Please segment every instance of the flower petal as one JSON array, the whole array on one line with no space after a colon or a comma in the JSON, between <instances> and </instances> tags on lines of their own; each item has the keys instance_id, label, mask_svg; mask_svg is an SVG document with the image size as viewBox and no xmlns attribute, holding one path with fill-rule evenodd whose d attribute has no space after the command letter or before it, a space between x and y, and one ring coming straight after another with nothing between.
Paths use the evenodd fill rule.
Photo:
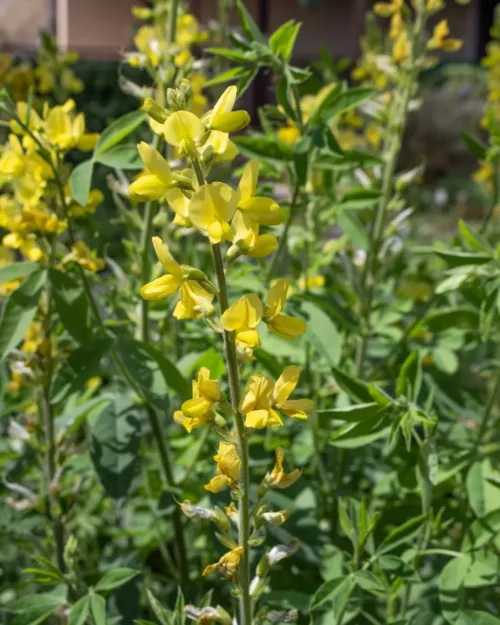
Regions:
<instances>
[{"instance_id":1,"label":"flower petal","mask_svg":"<svg viewBox=\"0 0 500 625\"><path fill-rule=\"evenodd\" d=\"M257 238L253 247L247 254L249 257L256 258L263 258L273 253L277 250L278 246L278 241L274 234L267 234L259 235Z\"/></svg>"},{"instance_id":2,"label":"flower petal","mask_svg":"<svg viewBox=\"0 0 500 625\"><path fill-rule=\"evenodd\" d=\"M280 410L284 413L293 418L303 419L307 419L308 415L314 410L314 402L309 399L298 399L294 400L287 400L280 406Z\"/></svg>"},{"instance_id":3,"label":"flower petal","mask_svg":"<svg viewBox=\"0 0 500 625\"><path fill-rule=\"evenodd\" d=\"M154 175L142 175L131 184L128 192L130 197L135 200L142 201L158 200L164 196L168 188L161 180Z\"/></svg>"},{"instance_id":4,"label":"flower petal","mask_svg":"<svg viewBox=\"0 0 500 625\"><path fill-rule=\"evenodd\" d=\"M271 287L266 300L266 309L265 313L267 317L271 319L280 313L285 303L287 297L290 281L286 278L276 280L276 283Z\"/></svg>"},{"instance_id":5,"label":"flower petal","mask_svg":"<svg viewBox=\"0 0 500 625\"><path fill-rule=\"evenodd\" d=\"M296 366L290 366L285 368L275 385L273 395L274 401L274 405L280 409L282 404L287 400L294 390L298 382L300 375L300 368Z\"/></svg>"},{"instance_id":6,"label":"flower petal","mask_svg":"<svg viewBox=\"0 0 500 625\"><path fill-rule=\"evenodd\" d=\"M216 117L213 117L210 123L210 128L213 130L229 133L239 131L248 126L251 120L250 116L247 111L241 110L218 114Z\"/></svg>"},{"instance_id":7,"label":"flower petal","mask_svg":"<svg viewBox=\"0 0 500 625\"><path fill-rule=\"evenodd\" d=\"M175 260L171 254L166 244L164 244L160 237L152 237L152 242L157 256L160 262L166 271L177 276L182 276L182 270L179 264Z\"/></svg>"},{"instance_id":8,"label":"flower petal","mask_svg":"<svg viewBox=\"0 0 500 625\"><path fill-rule=\"evenodd\" d=\"M152 146L143 141L138 144L138 150L140 155L148 170L157 177L168 187L172 181L172 173L170 167L167 162L159 152Z\"/></svg>"},{"instance_id":9,"label":"flower petal","mask_svg":"<svg viewBox=\"0 0 500 625\"><path fill-rule=\"evenodd\" d=\"M282 221L282 214L279 204L270 198L255 196L239 203L238 208L249 218L262 225L279 225Z\"/></svg>"},{"instance_id":10,"label":"flower petal","mask_svg":"<svg viewBox=\"0 0 500 625\"><path fill-rule=\"evenodd\" d=\"M249 200L255 192L257 186L259 169L259 164L257 160L250 160L245 168L239 183L238 190L240 191L241 197L240 203Z\"/></svg>"},{"instance_id":11,"label":"flower petal","mask_svg":"<svg viewBox=\"0 0 500 625\"><path fill-rule=\"evenodd\" d=\"M234 331L240 329L255 329L262 319L263 310L261 300L254 294L250 294L242 297L225 311L221 318L221 325L227 331Z\"/></svg>"},{"instance_id":12,"label":"flower petal","mask_svg":"<svg viewBox=\"0 0 500 625\"><path fill-rule=\"evenodd\" d=\"M168 143L174 146L179 146L183 140L193 140L195 143L199 141L205 132L205 127L199 118L189 111L179 111L171 114L165 122L163 128L165 138Z\"/></svg>"},{"instance_id":13,"label":"flower petal","mask_svg":"<svg viewBox=\"0 0 500 625\"><path fill-rule=\"evenodd\" d=\"M160 300L176 292L180 285L181 282L180 277L168 274L161 277L148 283L141 288L141 296L147 300Z\"/></svg>"},{"instance_id":14,"label":"flower petal","mask_svg":"<svg viewBox=\"0 0 500 625\"><path fill-rule=\"evenodd\" d=\"M286 315L280 314L267 322L268 326L271 331L287 339L293 339L304 334L307 329L306 323L302 319L293 317Z\"/></svg>"}]
</instances>

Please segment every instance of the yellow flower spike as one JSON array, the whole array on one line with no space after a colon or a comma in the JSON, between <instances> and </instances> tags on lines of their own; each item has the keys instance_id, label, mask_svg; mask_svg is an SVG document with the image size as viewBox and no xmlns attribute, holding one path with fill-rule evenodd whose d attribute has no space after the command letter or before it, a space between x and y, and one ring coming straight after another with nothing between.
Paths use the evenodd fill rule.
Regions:
<instances>
[{"instance_id":1,"label":"yellow flower spike","mask_svg":"<svg viewBox=\"0 0 500 625\"><path fill-rule=\"evenodd\" d=\"M391 17L390 30L389 37L394 40L398 38L402 34L404 30L404 22L402 17L400 13L396 13Z\"/></svg>"},{"instance_id":2,"label":"yellow flower spike","mask_svg":"<svg viewBox=\"0 0 500 625\"><path fill-rule=\"evenodd\" d=\"M300 375L300 368L295 366L289 366L283 372L274 386L272 403L274 407L292 418L307 419L308 414L314 410L314 401L307 399L288 400L294 390L298 382Z\"/></svg>"},{"instance_id":3,"label":"yellow flower spike","mask_svg":"<svg viewBox=\"0 0 500 625\"><path fill-rule=\"evenodd\" d=\"M83 241L78 241L71 247L71 253L64 258L63 261L72 260L80 264L83 268L93 272L101 271L105 266L105 261L97 257L95 251L91 251Z\"/></svg>"},{"instance_id":4,"label":"yellow flower spike","mask_svg":"<svg viewBox=\"0 0 500 625\"><path fill-rule=\"evenodd\" d=\"M227 133L240 131L250 123L250 116L245 110L233 111L237 95L237 89L234 85L227 88L221 96L212 110L203 117L203 121L209 129L221 131Z\"/></svg>"},{"instance_id":5,"label":"yellow flower spike","mask_svg":"<svg viewBox=\"0 0 500 625\"><path fill-rule=\"evenodd\" d=\"M283 424L282 420L278 413L272 407L274 383L270 378L258 375L255 375L250 377L247 383L245 392L239 404L239 410L245 417L245 426L249 428L259 429L276 427Z\"/></svg>"},{"instance_id":6,"label":"yellow flower spike","mask_svg":"<svg viewBox=\"0 0 500 625\"><path fill-rule=\"evenodd\" d=\"M133 199L143 201L157 200L163 197L172 186L173 181L171 169L167 162L159 152L155 148L144 142L138 143L138 150L142 160L145 164L149 174L143 175L136 179L129 187L129 196Z\"/></svg>"},{"instance_id":7,"label":"yellow flower spike","mask_svg":"<svg viewBox=\"0 0 500 625\"><path fill-rule=\"evenodd\" d=\"M183 426L189 433L193 430L214 419L215 415L212 409L214 404L220 400L220 383L216 380L210 380L210 372L208 368L203 367L199 370L197 380L192 380L192 399L182 403L181 410L174 412L174 419L178 424Z\"/></svg>"},{"instance_id":8,"label":"yellow flower spike","mask_svg":"<svg viewBox=\"0 0 500 625\"><path fill-rule=\"evenodd\" d=\"M218 454L214 458L217 464L217 473L215 477L211 479L209 483L204 486L205 489L213 493L219 492L228 486L234 489L237 488L241 469L241 461L235 444L221 441L219 444Z\"/></svg>"},{"instance_id":9,"label":"yellow flower spike","mask_svg":"<svg viewBox=\"0 0 500 625\"><path fill-rule=\"evenodd\" d=\"M246 217L262 225L276 225L282 222L282 217L279 205L273 199L259 196L254 196L256 190L258 178L259 164L257 160L252 160L247 165L242 175L238 188L240 196L238 204L238 209L243 212Z\"/></svg>"},{"instance_id":10,"label":"yellow flower spike","mask_svg":"<svg viewBox=\"0 0 500 625\"><path fill-rule=\"evenodd\" d=\"M400 11L403 5L403 0L391 0L391 2L376 2L373 8L374 13L382 17L388 18L392 16L399 11Z\"/></svg>"},{"instance_id":11,"label":"yellow flower spike","mask_svg":"<svg viewBox=\"0 0 500 625\"><path fill-rule=\"evenodd\" d=\"M285 452L283 448L276 448L276 462L272 472L267 474L265 481L269 486L281 489L287 488L295 483L300 478L302 471L298 469L294 469L291 473L287 474L283 468L283 461L285 456Z\"/></svg>"},{"instance_id":12,"label":"yellow flower spike","mask_svg":"<svg viewBox=\"0 0 500 625\"><path fill-rule=\"evenodd\" d=\"M237 547L223 555L217 563L207 566L203 572L203 577L214 572L232 582L234 581L235 574L244 551L242 547Z\"/></svg>"},{"instance_id":13,"label":"yellow flower spike","mask_svg":"<svg viewBox=\"0 0 500 625\"><path fill-rule=\"evenodd\" d=\"M259 236L259 225L246 217L239 211L237 211L231 224L233 232L233 245L228 252L228 258L244 253L250 257L257 258L263 258L275 252L278 247L278 242L275 236L268 233Z\"/></svg>"},{"instance_id":14,"label":"yellow flower spike","mask_svg":"<svg viewBox=\"0 0 500 625\"><path fill-rule=\"evenodd\" d=\"M395 41L393 48L393 58L396 63L402 63L407 60L410 56L412 48L412 43L408 37L406 31L403 31Z\"/></svg>"},{"instance_id":15,"label":"yellow flower spike","mask_svg":"<svg viewBox=\"0 0 500 625\"><path fill-rule=\"evenodd\" d=\"M263 319L271 331L287 339L292 339L302 335L306 332L307 326L303 320L286 315L280 313L285 303L288 294L289 284L289 279L279 279L271 288L268 294Z\"/></svg>"},{"instance_id":16,"label":"yellow flower spike","mask_svg":"<svg viewBox=\"0 0 500 625\"><path fill-rule=\"evenodd\" d=\"M181 152L187 153L191 146L194 146L199 143L206 132L205 126L197 116L188 111L179 111L171 114L165 122L163 126L163 130L165 139L170 145L180 148Z\"/></svg>"},{"instance_id":17,"label":"yellow flower spike","mask_svg":"<svg viewBox=\"0 0 500 625\"><path fill-rule=\"evenodd\" d=\"M218 244L230 239L232 233L229 223L233 218L239 198L239 194L234 191L230 186L220 182L215 182L210 184L206 184L200 187L193 195L189 204L188 213L191 224L206 236L208 236L212 244Z\"/></svg>"}]
</instances>

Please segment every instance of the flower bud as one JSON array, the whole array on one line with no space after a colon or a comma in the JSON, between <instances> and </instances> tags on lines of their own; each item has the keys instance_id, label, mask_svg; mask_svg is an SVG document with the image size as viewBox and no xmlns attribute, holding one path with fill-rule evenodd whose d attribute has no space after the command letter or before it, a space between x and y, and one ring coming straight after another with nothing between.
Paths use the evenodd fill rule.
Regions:
<instances>
[{"instance_id":1,"label":"flower bud","mask_svg":"<svg viewBox=\"0 0 500 625\"><path fill-rule=\"evenodd\" d=\"M183 101L184 107L182 107L186 110L190 109L192 103L193 97L193 91L191 83L187 79L183 79L180 84L179 91L181 97Z\"/></svg>"},{"instance_id":2,"label":"flower bud","mask_svg":"<svg viewBox=\"0 0 500 625\"><path fill-rule=\"evenodd\" d=\"M269 561L268 560L267 555L264 555L259 562L256 568L256 572L259 577L264 577L267 573L270 567Z\"/></svg>"},{"instance_id":3,"label":"flower bud","mask_svg":"<svg viewBox=\"0 0 500 625\"><path fill-rule=\"evenodd\" d=\"M298 619L298 611L295 609L288 611L272 611L268 612L266 616L267 620L273 623L295 623Z\"/></svg>"},{"instance_id":4,"label":"flower bud","mask_svg":"<svg viewBox=\"0 0 500 625\"><path fill-rule=\"evenodd\" d=\"M143 103L142 107L145 112L153 119L157 122L161 124L165 122L168 117L168 111L161 106L154 100L151 98L146 98Z\"/></svg>"},{"instance_id":5,"label":"flower bud","mask_svg":"<svg viewBox=\"0 0 500 625\"><path fill-rule=\"evenodd\" d=\"M212 520L221 528L221 530L227 533L231 529L231 524L229 518L225 514L219 507L215 507L214 511L214 515Z\"/></svg>"},{"instance_id":6,"label":"flower bud","mask_svg":"<svg viewBox=\"0 0 500 625\"><path fill-rule=\"evenodd\" d=\"M219 623L222 625L232 625L233 622L231 617L228 613L228 612L224 610L224 608L219 605L218 604L217 609L219 616Z\"/></svg>"}]
</instances>

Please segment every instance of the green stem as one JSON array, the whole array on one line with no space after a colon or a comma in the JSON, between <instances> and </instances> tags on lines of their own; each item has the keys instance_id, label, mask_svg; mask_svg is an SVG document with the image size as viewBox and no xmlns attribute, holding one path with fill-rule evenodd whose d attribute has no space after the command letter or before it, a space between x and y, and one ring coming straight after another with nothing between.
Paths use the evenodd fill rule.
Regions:
<instances>
[{"instance_id":1,"label":"green stem","mask_svg":"<svg viewBox=\"0 0 500 625\"><path fill-rule=\"evenodd\" d=\"M486 215L483 223L480 230L481 234L485 234L494 215L496 207L500 205L500 163L495 162L493 165L494 170L493 177L493 192L492 201L489 209Z\"/></svg>"},{"instance_id":2,"label":"green stem","mask_svg":"<svg viewBox=\"0 0 500 625\"><path fill-rule=\"evenodd\" d=\"M250 532L249 464L248 441L246 437L244 419L239 411L240 395L240 384L236 350L233 332L224 331L223 335L226 364L228 373L231 401L237 434L238 452L241 464L240 477L238 484L241 496L239 502L239 545L244 548L239 567L239 577L241 589L241 594L239 602L240 610L240 620L239 625L251 625L252 619L252 604L250 596L249 538ZM220 244L211 245L214 266L219 292L219 301L221 317L229 307L228 292ZM200 187L206 183L199 161L195 158L191 162Z\"/></svg>"},{"instance_id":3,"label":"green stem","mask_svg":"<svg viewBox=\"0 0 500 625\"><path fill-rule=\"evenodd\" d=\"M385 164L382 181L381 196L371 231L370 242L365 265L361 281L361 291L364 296L361 314L364 325L361 342L359 343L356 358L356 366L358 375L362 375L371 331L370 316L374 294L374 288L376 280L376 261L383 239L388 207L391 200L394 187L394 179L407 119L409 104L416 87L416 83L419 71L418 56L420 52L421 41L427 14L424 3L421 3L417 10L413 32L411 55L406 69L401 78L400 87L394 95L394 100L389 117L389 135L387 140Z\"/></svg>"},{"instance_id":4,"label":"green stem","mask_svg":"<svg viewBox=\"0 0 500 625\"><path fill-rule=\"evenodd\" d=\"M116 367L130 387L144 402L148 419L158 451L165 482L171 489L175 484L169 451L164 438L160 421L156 411L126 366L116 349L112 348L110 352L111 357ZM188 580L188 570L186 550L180 510L176 506L173 515L176 548L179 568L182 579ZM95 321L102 332L107 335L107 330L91 289L86 273L79 263L76 264L84 291ZM74 234L70 217L68 213L63 186L56 167L54 167L55 178L59 193L63 214L67 223L67 229L70 246L74 245L76 240Z\"/></svg>"},{"instance_id":5,"label":"green stem","mask_svg":"<svg viewBox=\"0 0 500 625\"><path fill-rule=\"evenodd\" d=\"M282 234L280 238L278 247L271 262L266 278L266 283L269 284L272 278L280 257L287 245L289 231L293 221L300 194L300 183L296 179L292 199L289 211Z\"/></svg>"}]
</instances>

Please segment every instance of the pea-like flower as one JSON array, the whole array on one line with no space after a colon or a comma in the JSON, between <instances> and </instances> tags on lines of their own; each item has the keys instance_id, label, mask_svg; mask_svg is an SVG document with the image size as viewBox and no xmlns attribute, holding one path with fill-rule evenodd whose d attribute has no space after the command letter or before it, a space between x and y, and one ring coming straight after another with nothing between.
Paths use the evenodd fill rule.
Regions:
<instances>
[{"instance_id":1,"label":"pea-like flower","mask_svg":"<svg viewBox=\"0 0 500 625\"><path fill-rule=\"evenodd\" d=\"M189 204L188 213L190 221L200 232L209 237L210 243L215 244L221 243L232 238L232 233L230 223L235 213L238 200L238 195L230 186L220 182L214 182L214 183L202 185L193 195Z\"/></svg>"},{"instance_id":2,"label":"pea-like flower","mask_svg":"<svg viewBox=\"0 0 500 625\"><path fill-rule=\"evenodd\" d=\"M215 564L209 565L203 570L203 577L214 572L233 582L240 561L243 554L243 547L238 546L225 554Z\"/></svg>"},{"instance_id":3,"label":"pea-like flower","mask_svg":"<svg viewBox=\"0 0 500 625\"><path fill-rule=\"evenodd\" d=\"M278 411L294 418L307 419L308 414L314 409L313 401L306 399L288 400L297 385L300 375L300 367L288 366L275 384L270 378L259 375L251 376L247 384L245 393L240 401L239 410L245 417L245 425L250 428L261 429L267 427L272 428L283 424Z\"/></svg>"},{"instance_id":4,"label":"pea-like flower","mask_svg":"<svg viewBox=\"0 0 500 625\"><path fill-rule=\"evenodd\" d=\"M267 296L263 319L267 324L271 331L287 339L293 339L305 333L307 328L305 322L301 319L282 314L281 313L287 298L290 283L289 279L279 279L271 288Z\"/></svg>"},{"instance_id":5,"label":"pea-like flower","mask_svg":"<svg viewBox=\"0 0 500 625\"><path fill-rule=\"evenodd\" d=\"M255 294L250 294L242 297L225 311L221 317L221 324L224 330L231 332L235 331L235 341L238 348L248 357L252 357L253 350L260 345L260 338L256 328L262 319L263 313L263 307L261 302Z\"/></svg>"},{"instance_id":6,"label":"pea-like flower","mask_svg":"<svg viewBox=\"0 0 500 625\"><path fill-rule=\"evenodd\" d=\"M291 472L287 474L283 468L283 463L285 456L285 450L282 448L276 448L276 462L272 472L267 474L265 480L268 486L283 489L292 485L300 478L302 471L298 469L295 469Z\"/></svg>"},{"instance_id":7,"label":"pea-like flower","mask_svg":"<svg viewBox=\"0 0 500 625\"><path fill-rule=\"evenodd\" d=\"M206 276L200 271L187 266L181 266L175 261L168 248L159 237L153 237L152 241L158 258L167 274L160 277L148 283L141 288L141 296L147 300L160 300L180 290L180 300L177 304L172 315L179 319L196 319L203 315L211 314L214 310L212 303L215 294L203 287L208 285Z\"/></svg>"},{"instance_id":8,"label":"pea-like flower","mask_svg":"<svg viewBox=\"0 0 500 625\"><path fill-rule=\"evenodd\" d=\"M74 100L68 100L64 105L53 107L48 113L44 122L44 135L50 144L64 151L70 150L75 147L83 151L91 151L95 146L99 137L98 133L85 133L85 119L82 112L73 117L72 113L75 107Z\"/></svg>"},{"instance_id":9,"label":"pea-like flower","mask_svg":"<svg viewBox=\"0 0 500 625\"><path fill-rule=\"evenodd\" d=\"M182 404L181 409L174 413L174 418L175 422L184 427L189 433L194 429L201 427L215 417L213 409L214 404L219 401L221 394L219 381L210 379L210 370L203 366L198 373L197 380L192 380L192 399L186 401Z\"/></svg>"},{"instance_id":10,"label":"pea-like flower","mask_svg":"<svg viewBox=\"0 0 500 625\"><path fill-rule=\"evenodd\" d=\"M147 168L148 173L140 176L129 186L129 194L132 199L145 201L158 200L166 195L166 194L175 184L171 169L164 157L153 147L145 142L140 142L137 147L140 155Z\"/></svg>"},{"instance_id":11,"label":"pea-like flower","mask_svg":"<svg viewBox=\"0 0 500 625\"><path fill-rule=\"evenodd\" d=\"M279 205L273 199L260 196L255 196L258 180L259 163L254 159L247 164L243 173L238 187L239 195L238 209L242 212L245 217L261 225L276 225L282 222L282 217Z\"/></svg>"},{"instance_id":12,"label":"pea-like flower","mask_svg":"<svg viewBox=\"0 0 500 625\"><path fill-rule=\"evenodd\" d=\"M233 111L237 95L237 89L234 85L227 88L217 101L213 109L205 114L202 118L203 122L208 129L227 133L236 132L246 127L250 122L250 117L247 111L241 110Z\"/></svg>"},{"instance_id":13,"label":"pea-like flower","mask_svg":"<svg viewBox=\"0 0 500 625\"><path fill-rule=\"evenodd\" d=\"M449 52L456 52L462 47L463 41L459 39L447 38L450 33L449 25L447 20L443 18L435 27L432 36L427 45L428 49L432 50L439 49Z\"/></svg>"},{"instance_id":14,"label":"pea-like flower","mask_svg":"<svg viewBox=\"0 0 500 625\"><path fill-rule=\"evenodd\" d=\"M181 110L171 114L163 124L163 131L165 139L171 146L178 147L181 154L191 155L195 153L196 147L202 143L202 139L206 134L206 128L200 119L193 113L189 111Z\"/></svg>"},{"instance_id":15,"label":"pea-like flower","mask_svg":"<svg viewBox=\"0 0 500 625\"><path fill-rule=\"evenodd\" d=\"M263 258L275 252L278 247L278 242L276 236L270 233L259 234L259 224L246 217L243 212L237 211L232 221L231 225L233 233L233 244L227 254L228 259L232 259L242 254L246 255L253 258Z\"/></svg>"},{"instance_id":16,"label":"pea-like flower","mask_svg":"<svg viewBox=\"0 0 500 625\"><path fill-rule=\"evenodd\" d=\"M217 464L216 476L211 479L209 483L205 485L205 489L213 493L219 492L228 486L233 489L237 489L240 476L241 462L235 443L220 441L218 453L214 458Z\"/></svg>"}]
</instances>

